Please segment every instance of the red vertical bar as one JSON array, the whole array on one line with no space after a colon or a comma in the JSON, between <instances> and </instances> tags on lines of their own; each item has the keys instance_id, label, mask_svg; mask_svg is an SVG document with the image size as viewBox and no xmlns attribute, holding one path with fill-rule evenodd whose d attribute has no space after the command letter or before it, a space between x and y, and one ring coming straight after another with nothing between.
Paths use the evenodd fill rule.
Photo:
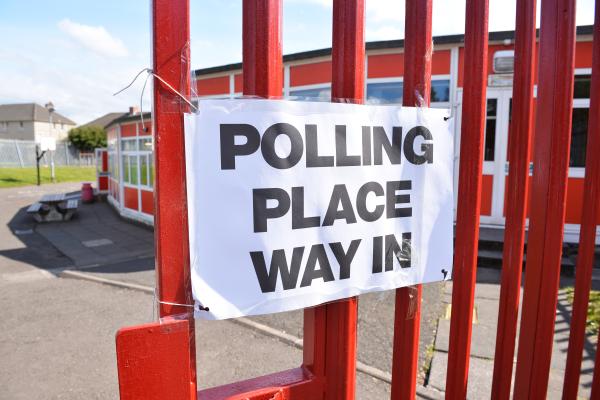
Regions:
<instances>
[{"instance_id":1,"label":"red vertical bar","mask_svg":"<svg viewBox=\"0 0 600 400\"><path fill-rule=\"evenodd\" d=\"M155 199L155 235L157 282L158 298L163 301L181 304L193 304L190 274L184 144L183 116L181 112L188 111L183 102L161 82L154 79L153 102L156 178L154 195ZM190 95L189 52L189 0L152 0L152 11L153 71L172 86L186 95ZM190 355L189 364L191 380L190 385L190 399L196 399L196 377L194 321L190 316ZM160 303L159 311L160 317L191 312L189 308Z\"/></svg>"},{"instance_id":2,"label":"red vertical bar","mask_svg":"<svg viewBox=\"0 0 600 400\"><path fill-rule=\"evenodd\" d=\"M352 298L305 310L305 345L309 349L304 352L305 363L317 373L323 370L325 379L324 394L326 399L355 399L356 362L356 339L358 298ZM332 101L342 101L362 102L364 98L364 69L365 53L364 30L364 0L334 0L333 5L332 83Z\"/></svg>"},{"instance_id":3,"label":"red vertical bar","mask_svg":"<svg viewBox=\"0 0 600 400\"><path fill-rule=\"evenodd\" d=\"M546 0L542 3L540 37L539 70L533 179L532 184L532 202L527 253L527 263L514 393L515 398L546 398L552 350L563 236L563 228L571 130L575 29L575 0Z\"/></svg>"},{"instance_id":4,"label":"red vertical bar","mask_svg":"<svg viewBox=\"0 0 600 400\"><path fill-rule=\"evenodd\" d=\"M512 117L508 152L509 172L507 186L506 227L504 237L503 264L501 282L500 300L491 399L510 399L511 385L520 293L524 243L524 232L528 194L530 145L533 126L533 108L536 30L536 0L518 0L516 14L515 53L515 71L514 75Z\"/></svg>"},{"instance_id":5,"label":"red vertical bar","mask_svg":"<svg viewBox=\"0 0 600 400\"><path fill-rule=\"evenodd\" d=\"M403 105L428 107L430 103L431 79L431 63L433 50L432 31L432 0L407 0L405 9L404 69L403 92ZM416 395L416 386L418 367L419 341L422 285L409 288L401 288L396 290L395 311L391 399L414 399ZM410 310L414 310L413 315L408 317Z\"/></svg>"},{"instance_id":6,"label":"red vertical bar","mask_svg":"<svg viewBox=\"0 0 600 400\"><path fill-rule=\"evenodd\" d=\"M243 91L245 95L253 95L268 98L277 98L282 96L283 82L282 67L282 5L281 0L244 0L243 5Z\"/></svg>"},{"instance_id":7,"label":"red vertical bar","mask_svg":"<svg viewBox=\"0 0 600 400\"><path fill-rule=\"evenodd\" d=\"M276 98L281 97L283 87L282 64L282 0L244 0L243 5L243 91L244 95L253 95L265 98ZM325 333L326 307L306 309L304 313L304 329L303 366L309 369L315 376L319 384L323 382L325 373Z\"/></svg>"},{"instance_id":8,"label":"red vertical bar","mask_svg":"<svg viewBox=\"0 0 600 400\"><path fill-rule=\"evenodd\" d=\"M365 50L364 27L364 0L333 0L333 17L332 58L332 101L350 101L362 103L364 99L364 78Z\"/></svg>"},{"instance_id":9,"label":"red vertical bar","mask_svg":"<svg viewBox=\"0 0 600 400\"><path fill-rule=\"evenodd\" d=\"M580 375L588 306L594 258L597 220L600 207L600 158L598 154L600 147L600 1L596 1L592 65L592 73L590 93L590 101L586 155L586 162L584 188L584 198L580 232L579 249L577 261L575 289L567 359L563 390L563 399L576 399L578 390Z\"/></svg>"},{"instance_id":10,"label":"red vertical bar","mask_svg":"<svg viewBox=\"0 0 600 400\"><path fill-rule=\"evenodd\" d=\"M446 389L446 399L466 399L472 327L472 317L477 261L483 154L483 136L485 125L488 36L488 0L467 0L466 7L464 82L458 196L455 249L453 273L452 308Z\"/></svg>"}]
</instances>

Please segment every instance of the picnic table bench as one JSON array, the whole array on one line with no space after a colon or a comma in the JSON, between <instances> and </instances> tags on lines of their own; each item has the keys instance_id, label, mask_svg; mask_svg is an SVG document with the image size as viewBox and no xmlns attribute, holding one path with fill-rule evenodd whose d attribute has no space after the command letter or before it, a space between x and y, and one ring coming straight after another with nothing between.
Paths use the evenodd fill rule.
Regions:
<instances>
[{"instance_id":1,"label":"picnic table bench","mask_svg":"<svg viewBox=\"0 0 600 400\"><path fill-rule=\"evenodd\" d=\"M33 204L27 209L27 213L31 214L37 222L64 221L70 220L77 210L78 206L78 200L68 198L63 194L46 194L39 201Z\"/></svg>"}]
</instances>

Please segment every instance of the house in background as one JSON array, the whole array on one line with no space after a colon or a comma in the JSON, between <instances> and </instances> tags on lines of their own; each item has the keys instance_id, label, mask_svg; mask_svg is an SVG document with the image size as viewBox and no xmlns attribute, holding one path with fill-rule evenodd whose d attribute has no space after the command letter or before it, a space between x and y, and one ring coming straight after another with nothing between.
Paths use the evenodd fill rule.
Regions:
<instances>
[{"instance_id":1,"label":"house in background","mask_svg":"<svg viewBox=\"0 0 600 400\"><path fill-rule=\"evenodd\" d=\"M136 107L130 107L128 112L122 113L124 112L118 112L108 113L100 117L80 126L85 127L97 126L106 129L114 121L119 118L131 115L139 114L139 109Z\"/></svg>"},{"instance_id":2,"label":"house in background","mask_svg":"<svg viewBox=\"0 0 600 400\"><path fill-rule=\"evenodd\" d=\"M59 141L67 139L68 131L76 126L75 122L55 111L52 103L48 103L45 107L35 103L26 103L24 104L4 104L0 105L0 139L13 139L22 140L39 141L44 137L51 137Z\"/></svg>"}]
</instances>

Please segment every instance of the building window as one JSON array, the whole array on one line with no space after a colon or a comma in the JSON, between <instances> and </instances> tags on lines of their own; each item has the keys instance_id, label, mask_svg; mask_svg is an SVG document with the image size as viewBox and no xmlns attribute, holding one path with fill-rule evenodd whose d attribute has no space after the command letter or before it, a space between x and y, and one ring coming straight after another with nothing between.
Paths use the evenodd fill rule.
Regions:
<instances>
[{"instance_id":1,"label":"building window","mask_svg":"<svg viewBox=\"0 0 600 400\"><path fill-rule=\"evenodd\" d=\"M590 87L591 85L591 74L577 74L574 76L573 101L571 138L569 167L580 168L585 167L586 147L588 128Z\"/></svg>"},{"instance_id":2,"label":"building window","mask_svg":"<svg viewBox=\"0 0 600 400\"><path fill-rule=\"evenodd\" d=\"M484 156L484 161L494 161L495 157L495 142L496 130L497 108L497 99L491 98L487 100L487 105L486 118L485 133Z\"/></svg>"},{"instance_id":3,"label":"building window","mask_svg":"<svg viewBox=\"0 0 600 400\"><path fill-rule=\"evenodd\" d=\"M6 131L7 129L7 122L0 122L0 131Z\"/></svg>"},{"instance_id":4,"label":"building window","mask_svg":"<svg viewBox=\"0 0 600 400\"><path fill-rule=\"evenodd\" d=\"M576 99L586 99L590 97L591 74L579 74L574 76L574 88L573 97Z\"/></svg>"},{"instance_id":5,"label":"building window","mask_svg":"<svg viewBox=\"0 0 600 400\"><path fill-rule=\"evenodd\" d=\"M122 156L123 164L123 182L126 183L130 183L129 163L129 157L128 155L124 155Z\"/></svg>"},{"instance_id":6,"label":"building window","mask_svg":"<svg viewBox=\"0 0 600 400\"><path fill-rule=\"evenodd\" d=\"M440 102L450 102L450 81L447 79L440 79L438 80L432 80L431 85L431 103Z\"/></svg>"},{"instance_id":7,"label":"building window","mask_svg":"<svg viewBox=\"0 0 600 400\"><path fill-rule=\"evenodd\" d=\"M290 90L290 99L297 101L314 101L329 102L331 99L331 89L330 85L325 87L305 89Z\"/></svg>"},{"instance_id":8,"label":"building window","mask_svg":"<svg viewBox=\"0 0 600 400\"><path fill-rule=\"evenodd\" d=\"M19 121L19 130L24 130L24 123L23 121Z\"/></svg>"},{"instance_id":9,"label":"building window","mask_svg":"<svg viewBox=\"0 0 600 400\"><path fill-rule=\"evenodd\" d=\"M588 128L589 108L574 108L572 114L572 121L571 140L569 166L572 167L585 167L586 148L587 134Z\"/></svg>"},{"instance_id":10,"label":"building window","mask_svg":"<svg viewBox=\"0 0 600 400\"><path fill-rule=\"evenodd\" d=\"M401 104L402 102L403 83L399 81L397 82L391 82L371 83L367 84L367 93L366 100L367 104Z\"/></svg>"},{"instance_id":11,"label":"building window","mask_svg":"<svg viewBox=\"0 0 600 400\"><path fill-rule=\"evenodd\" d=\"M149 171L148 160L148 156L147 154L145 155L141 155L140 158L140 184L144 186L149 186Z\"/></svg>"},{"instance_id":12,"label":"building window","mask_svg":"<svg viewBox=\"0 0 600 400\"><path fill-rule=\"evenodd\" d=\"M138 155L122 155L123 165L123 183L131 185L138 185Z\"/></svg>"},{"instance_id":13,"label":"building window","mask_svg":"<svg viewBox=\"0 0 600 400\"><path fill-rule=\"evenodd\" d=\"M121 144L121 150L124 151L137 151L137 139L133 138L135 139L122 139Z\"/></svg>"},{"instance_id":14,"label":"building window","mask_svg":"<svg viewBox=\"0 0 600 400\"><path fill-rule=\"evenodd\" d=\"M130 184L134 185L138 185L138 157L139 156L135 155L134 156L130 155L129 158L129 164L130 170L129 174L130 180Z\"/></svg>"},{"instance_id":15,"label":"building window","mask_svg":"<svg viewBox=\"0 0 600 400\"><path fill-rule=\"evenodd\" d=\"M152 154L151 153L148 157L149 171L149 186L153 187L154 183L155 172L154 163L154 159Z\"/></svg>"},{"instance_id":16,"label":"building window","mask_svg":"<svg viewBox=\"0 0 600 400\"><path fill-rule=\"evenodd\" d=\"M397 81L395 82L375 82L367 84L367 104L402 104L403 86L403 82ZM430 101L433 103L449 102L450 98L450 81L447 79L434 79L431 83Z\"/></svg>"},{"instance_id":17,"label":"building window","mask_svg":"<svg viewBox=\"0 0 600 400\"><path fill-rule=\"evenodd\" d=\"M122 159L123 165L123 183L127 184L149 188L153 187L154 179L153 152L153 141L151 136L137 138L127 138L121 139L121 149L123 153Z\"/></svg>"},{"instance_id":18,"label":"building window","mask_svg":"<svg viewBox=\"0 0 600 400\"><path fill-rule=\"evenodd\" d=\"M151 151L153 148L152 142L152 138L151 137L149 138L140 138L139 141L139 151Z\"/></svg>"}]
</instances>

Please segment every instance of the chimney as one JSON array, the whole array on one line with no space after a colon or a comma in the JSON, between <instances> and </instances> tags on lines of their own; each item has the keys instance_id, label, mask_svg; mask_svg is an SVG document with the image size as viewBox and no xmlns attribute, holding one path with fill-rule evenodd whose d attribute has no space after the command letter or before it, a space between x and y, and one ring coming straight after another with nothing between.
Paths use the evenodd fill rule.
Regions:
<instances>
[{"instance_id":1,"label":"chimney","mask_svg":"<svg viewBox=\"0 0 600 400\"><path fill-rule=\"evenodd\" d=\"M129 115L134 115L139 114L139 108L136 106L130 106L129 109Z\"/></svg>"}]
</instances>

